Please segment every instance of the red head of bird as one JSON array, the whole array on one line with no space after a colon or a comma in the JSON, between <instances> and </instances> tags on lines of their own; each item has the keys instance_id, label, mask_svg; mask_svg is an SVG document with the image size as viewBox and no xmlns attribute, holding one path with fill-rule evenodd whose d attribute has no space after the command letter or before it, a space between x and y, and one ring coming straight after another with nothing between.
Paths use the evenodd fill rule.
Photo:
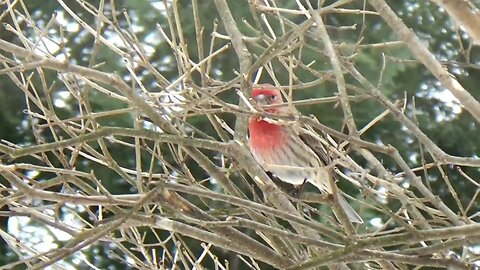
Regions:
<instances>
[{"instance_id":1,"label":"red head of bird","mask_svg":"<svg viewBox=\"0 0 480 270\"><path fill-rule=\"evenodd\" d=\"M278 105L283 103L283 102L281 93L279 89L271 85L260 85L252 87L252 98L259 106ZM265 108L265 111L271 113L280 113L283 109L280 107L271 107L269 108Z\"/></svg>"}]
</instances>

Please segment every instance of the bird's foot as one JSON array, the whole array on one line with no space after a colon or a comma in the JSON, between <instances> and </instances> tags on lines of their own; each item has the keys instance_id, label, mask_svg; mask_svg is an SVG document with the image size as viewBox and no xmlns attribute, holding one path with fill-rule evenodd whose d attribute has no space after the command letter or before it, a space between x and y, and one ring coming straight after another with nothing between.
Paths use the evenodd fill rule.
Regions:
<instances>
[{"instance_id":1,"label":"bird's foot","mask_svg":"<svg viewBox=\"0 0 480 270\"><path fill-rule=\"evenodd\" d=\"M298 199L300 198L304 190L306 182L307 182L307 179L305 179L301 185L295 186L294 185L294 190L292 191L290 195L293 197L297 198Z\"/></svg>"}]
</instances>

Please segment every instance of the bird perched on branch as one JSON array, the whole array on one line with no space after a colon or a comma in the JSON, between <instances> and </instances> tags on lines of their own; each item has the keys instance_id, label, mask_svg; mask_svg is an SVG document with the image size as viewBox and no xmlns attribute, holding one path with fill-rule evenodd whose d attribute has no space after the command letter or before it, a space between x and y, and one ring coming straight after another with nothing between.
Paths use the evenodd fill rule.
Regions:
<instances>
[{"instance_id":1,"label":"bird perched on branch","mask_svg":"<svg viewBox=\"0 0 480 270\"><path fill-rule=\"evenodd\" d=\"M313 136L307 133L297 132L291 125L287 125L258 116L252 116L249 121L250 149L255 159L265 170L270 172L277 176L280 180L298 186L302 186L307 180L321 191L330 194L334 191L332 178L333 172L324 167L330 159L324 145ZM259 106L278 105L283 104L282 96L278 88L270 85L253 86L252 97ZM360 223L364 222L339 192L337 195L339 205L341 206L347 217L351 222ZM274 114L286 114L288 108L277 106L264 108L266 112Z\"/></svg>"}]
</instances>

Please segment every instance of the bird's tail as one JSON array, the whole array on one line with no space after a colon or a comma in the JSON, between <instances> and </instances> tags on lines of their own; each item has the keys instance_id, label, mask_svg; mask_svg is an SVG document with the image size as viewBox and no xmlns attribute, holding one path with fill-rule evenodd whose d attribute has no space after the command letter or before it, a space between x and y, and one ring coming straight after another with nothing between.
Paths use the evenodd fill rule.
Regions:
<instances>
[{"instance_id":1,"label":"bird's tail","mask_svg":"<svg viewBox=\"0 0 480 270\"><path fill-rule=\"evenodd\" d=\"M347 217L350 221L354 223L358 223L362 224L363 220L350 205L339 191L338 194L338 200L339 204L345 213ZM309 180L309 182L313 184L315 186L321 191L329 193L335 192L331 189L330 185L326 184L323 182L318 181L318 179L327 179L331 176L327 170L320 170L319 173L324 174L319 177L314 178L313 180ZM338 215L337 215L334 210L334 213L338 221Z\"/></svg>"},{"instance_id":2,"label":"bird's tail","mask_svg":"<svg viewBox=\"0 0 480 270\"><path fill-rule=\"evenodd\" d=\"M360 224L364 223L363 220L350 205L343 196L339 192L338 195L338 200L339 204L345 213L348 219L353 223L360 223ZM338 217L337 215L334 211L334 213L338 220Z\"/></svg>"}]
</instances>

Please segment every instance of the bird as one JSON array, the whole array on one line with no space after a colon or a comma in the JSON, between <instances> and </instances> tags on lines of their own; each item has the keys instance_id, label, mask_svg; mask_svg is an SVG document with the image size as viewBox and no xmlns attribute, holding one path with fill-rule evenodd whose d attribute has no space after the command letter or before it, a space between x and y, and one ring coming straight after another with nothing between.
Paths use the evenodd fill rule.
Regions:
<instances>
[{"instance_id":1,"label":"bird","mask_svg":"<svg viewBox=\"0 0 480 270\"><path fill-rule=\"evenodd\" d=\"M333 173L325 167L331 158L324 146L317 138L306 132L302 132L295 129L290 125L264 118L257 114L253 114L249 120L249 145L251 153L259 165L266 171L272 173L281 180L297 187L303 186L304 182L309 182L319 189L322 193L333 194L334 190L331 185L331 177L334 177ZM252 97L256 104L262 107L267 106L264 111L271 114L286 115L289 109L283 106L268 106L269 105L279 105L284 104L280 90L275 86L265 84L252 86ZM338 202L349 220L354 223L363 223L362 219L339 192L337 194ZM334 212L338 220L338 215Z\"/></svg>"}]
</instances>

